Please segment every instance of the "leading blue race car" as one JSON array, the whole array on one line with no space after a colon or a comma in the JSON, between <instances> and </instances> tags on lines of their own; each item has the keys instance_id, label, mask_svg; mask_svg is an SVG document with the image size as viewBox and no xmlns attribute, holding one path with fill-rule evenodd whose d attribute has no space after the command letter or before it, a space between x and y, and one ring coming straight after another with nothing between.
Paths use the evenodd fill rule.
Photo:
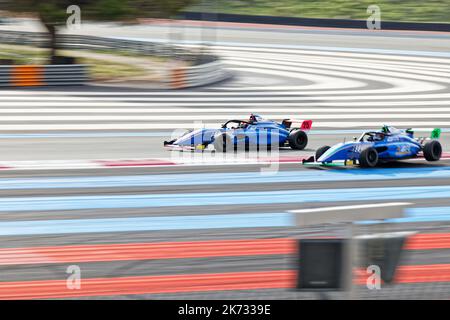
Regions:
<instances>
[{"instance_id":1,"label":"leading blue race car","mask_svg":"<svg viewBox=\"0 0 450 320\"><path fill-rule=\"evenodd\" d=\"M298 120L286 119L279 123L275 121L264 119L261 116L252 114L248 120L230 120L225 123L218 129L208 129L204 128L186 132L181 136L170 141L165 141L163 146L173 149L205 150L210 144L214 146L215 151L220 152L235 150L241 147L248 151L253 145L259 150L260 145L269 148L276 146L281 147L288 146L293 149L298 150L302 150L307 146L308 140L307 132L312 128L312 120Z\"/></svg>"},{"instance_id":2,"label":"leading blue race car","mask_svg":"<svg viewBox=\"0 0 450 320\"><path fill-rule=\"evenodd\" d=\"M402 130L389 126L383 126L382 131L371 131L363 133L360 138L350 142L346 142L337 144L332 147L324 146L318 149L315 155L307 159L303 160L303 164L308 164L312 163L322 165L331 165L335 161L344 161L345 166L349 162L354 164L358 163L362 167L368 168L377 166L378 164L392 161L408 159L417 157L421 151L427 161L437 161L441 158L442 152L442 146L438 140L442 131L437 128L432 131L430 138L414 138L414 132L410 129Z\"/></svg>"}]
</instances>

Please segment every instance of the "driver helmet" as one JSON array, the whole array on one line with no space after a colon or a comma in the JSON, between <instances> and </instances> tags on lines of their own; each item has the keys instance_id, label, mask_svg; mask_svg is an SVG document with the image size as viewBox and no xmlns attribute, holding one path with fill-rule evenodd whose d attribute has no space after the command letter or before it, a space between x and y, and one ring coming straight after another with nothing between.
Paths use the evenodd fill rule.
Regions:
<instances>
[{"instance_id":1,"label":"driver helmet","mask_svg":"<svg viewBox=\"0 0 450 320\"><path fill-rule=\"evenodd\" d=\"M249 122L251 123L261 121L263 118L260 116L256 114L251 113L253 114L250 115Z\"/></svg>"},{"instance_id":2,"label":"driver helmet","mask_svg":"<svg viewBox=\"0 0 450 320\"><path fill-rule=\"evenodd\" d=\"M383 141L385 137L385 134L383 133L377 133L374 138L374 141Z\"/></svg>"}]
</instances>

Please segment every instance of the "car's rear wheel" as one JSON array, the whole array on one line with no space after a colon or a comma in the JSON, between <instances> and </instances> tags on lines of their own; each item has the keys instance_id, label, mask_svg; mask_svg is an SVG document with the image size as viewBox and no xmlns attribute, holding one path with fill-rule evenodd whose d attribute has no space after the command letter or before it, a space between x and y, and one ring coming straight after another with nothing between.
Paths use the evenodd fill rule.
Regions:
<instances>
[{"instance_id":1,"label":"car's rear wheel","mask_svg":"<svg viewBox=\"0 0 450 320\"><path fill-rule=\"evenodd\" d=\"M316 150L315 157L316 161L327 151L330 149L330 146L324 146Z\"/></svg>"},{"instance_id":2,"label":"car's rear wheel","mask_svg":"<svg viewBox=\"0 0 450 320\"><path fill-rule=\"evenodd\" d=\"M213 144L216 151L219 152L226 152L234 149L234 146L232 140L230 136L226 134L219 134L215 139Z\"/></svg>"},{"instance_id":3,"label":"car's rear wheel","mask_svg":"<svg viewBox=\"0 0 450 320\"><path fill-rule=\"evenodd\" d=\"M370 168L375 167L378 163L379 159L377 150L375 148L369 147L371 148L364 149L361 153L359 159L360 166L366 168Z\"/></svg>"},{"instance_id":4,"label":"car's rear wheel","mask_svg":"<svg viewBox=\"0 0 450 320\"><path fill-rule=\"evenodd\" d=\"M288 141L289 145L292 149L298 150L302 150L307 146L308 142L308 137L306 133L301 130L291 131L288 137Z\"/></svg>"},{"instance_id":5,"label":"car's rear wheel","mask_svg":"<svg viewBox=\"0 0 450 320\"><path fill-rule=\"evenodd\" d=\"M426 143L423 149L423 153L426 160L429 161L436 161L440 160L442 153L442 147L439 141L433 140Z\"/></svg>"}]
</instances>

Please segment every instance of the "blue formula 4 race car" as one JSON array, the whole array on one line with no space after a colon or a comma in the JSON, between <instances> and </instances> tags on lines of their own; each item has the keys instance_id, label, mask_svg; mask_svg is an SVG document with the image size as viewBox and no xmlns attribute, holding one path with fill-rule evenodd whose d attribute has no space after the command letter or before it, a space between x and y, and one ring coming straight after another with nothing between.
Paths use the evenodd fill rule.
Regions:
<instances>
[{"instance_id":1,"label":"blue formula 4 race car","mask_svg":"<svg viewBox=\"0 0 450 320\"><path fill-rule=\"evenodd\" d=\"M179 149L198 150L203 150L212 144L216 152L224 152L236 150L241 147L248 151L254 145L257 149L261 146L270 148L274 146L283 147L288 146L293 149L298 150L302 150L307 146L308 140L307 131L311 130L312 120L298 120L286 119L279 123L275 121L263 119L262 117L252 114L248 120L229 120L220 127L222 128L210 129L205 128L189 131L177 138L170 141L165 141L163 146L175 150Z\"/></svg>"},{"instance_id":2,"label":"blue formula 4 race car","mask_svg":"<svg viewBox=\"0 0 450 320\"><path fill-rule=\"evenodd\" d=\"M417 157L421 151L427 161L437 161L441 158L442 152L442 146L438 140L441 133L441 129L434 129L431 134L431 138L414 138L414 132L410 129L404 130L400 130L390 126L384 126L381 131L371 131L363 133L360 138L350 142L339 143L331 147L327 146L323 146L316 151L315 157L313 156L308 159L303 160L303 164L308 164L331 165L335 161L344 161L344 165L349 163L358 164L362 167L370 168L382 163L413 158Z\"/></svg>"}]
</instances>

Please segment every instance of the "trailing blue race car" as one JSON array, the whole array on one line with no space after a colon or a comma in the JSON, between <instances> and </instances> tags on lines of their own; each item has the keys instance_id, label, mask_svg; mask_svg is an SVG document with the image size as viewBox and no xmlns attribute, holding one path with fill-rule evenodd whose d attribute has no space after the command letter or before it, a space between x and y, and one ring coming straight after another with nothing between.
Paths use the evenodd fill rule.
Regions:
<instances>
[{"instance_id":1,"label":"trailing blue race car","mask_svg":"<svg viewBox=\"0 0 450 320\"><path fill-rule=\"evenodd\" d=\"M165 141L163 146L174 149L188 149L193 150L198 149L202 150L206 149L209 145L213 145L216 151L221 152L236 150L241 147L247 150L254 146L259 149L260 145L270 148L274 146L288 146L293 149L302 150L307 146L308 140L307 131L311 130L312 120L297 121L299 120L286 119L279 123L275 121L263 119L262 117L252 114L248 120L230 120L225 123L218 129L198 129L193 131L189 131L177 138L170 141Z\"/></svg>"},{"instance_id":2,"label":"trailing blue race car","mask_svg":"<svg viewBox=\"0 0 450 320\"><path fill-rule=\"evenodd\" d=\"M404 130L400 130L390 126L384 126L381 131L367 132L363 133L360 138L350 142L346 142L337 144L332 147L324 146L318 149L315 155L307 159L303 160L303 164L312 163L322 165L329 165L336 161L344 161L344 165L350 162L357 163L362 167L374 167L381 163L399 160L414 158L421 152L427 161L438 161L441 157L442 151L442 147L438 140L441 133L441 129L434 129L431 134L431 138L414 138L414 132L410 129Z\"/></svg>"}]
</instances>

